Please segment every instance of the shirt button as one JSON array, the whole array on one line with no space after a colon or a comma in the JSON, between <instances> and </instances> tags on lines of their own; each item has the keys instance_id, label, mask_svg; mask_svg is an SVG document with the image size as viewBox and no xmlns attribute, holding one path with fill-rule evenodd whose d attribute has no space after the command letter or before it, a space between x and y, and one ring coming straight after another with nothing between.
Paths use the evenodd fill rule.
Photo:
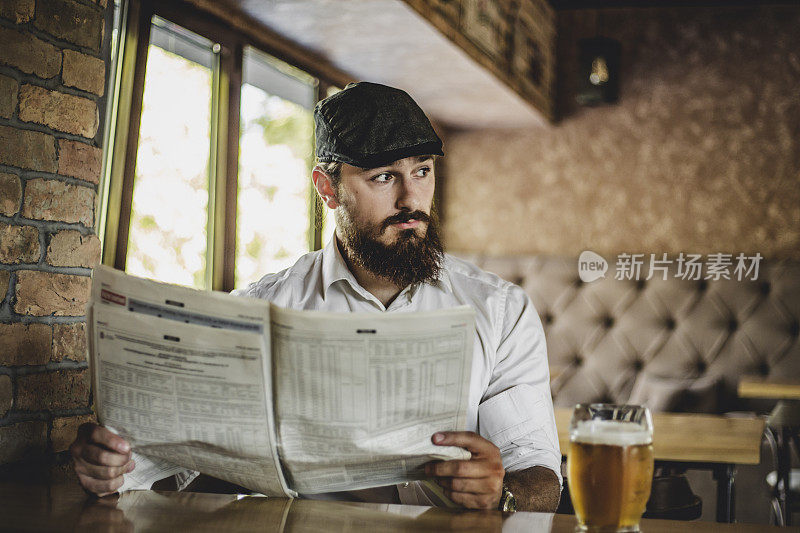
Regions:
<instances>
[{"instance_id":1,"label":"shirt button","mask_svg":"<svg viewBox=\"0 0 800 533\"><path fill-rule=\"evenodd\" d=\"M409 486L409 482L405 482L404 484L403 482L403 488L408 488Z\"/></svg>"}]
</instances>

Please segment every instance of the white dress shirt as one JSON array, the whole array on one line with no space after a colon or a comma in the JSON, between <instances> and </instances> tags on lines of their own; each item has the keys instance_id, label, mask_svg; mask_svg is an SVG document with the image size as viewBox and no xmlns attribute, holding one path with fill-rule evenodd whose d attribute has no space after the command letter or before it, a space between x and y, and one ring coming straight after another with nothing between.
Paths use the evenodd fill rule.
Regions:
<instances>
[{"instance_id":1,"label":"white dress shirt","mask_svg":"<svg viewBox=\"0 0 800 533\"><path fill-rule=\"evenodd\" d=\"M235 290L232 294L266 299L285 308L342 312L380 312L395 313L425 311L468 305L476 311L476 331L465 430L477 432L500 448L504 470L512 472L538 465L551 469L561 482L561 458L549 386L549 372L543 328L533 304L521 288L460 259L446 254L439 277L434 282L414 284L406 288L386 307L376 297L359 285L343 259L334 238L324 249L304 255L293 266L278 273L268 275L244 289ZM432 505L442 503L423 483L416 482L397 486L401 504ZM385 490L375 489L375 500L384 501ZM370 500L370 491L358 491L358 499ZM346 497L342 492L328 495L328 499Z\"/></svg>"}]
</instances>

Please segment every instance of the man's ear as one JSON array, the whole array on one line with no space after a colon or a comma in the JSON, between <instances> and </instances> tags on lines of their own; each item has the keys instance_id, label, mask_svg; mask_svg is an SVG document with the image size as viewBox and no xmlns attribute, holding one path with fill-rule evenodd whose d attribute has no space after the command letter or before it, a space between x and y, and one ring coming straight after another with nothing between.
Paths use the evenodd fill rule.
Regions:
<instances>
[{"instance_id":1,"label":"man's ear","mask_svg":"<svg viewBox=\"0 0 800 533\"><path fill-rule=\"evenodd\" d=\"M334 209L339 206L333 184L330 177L317 165L312 172L312 178L316 190L323 202L329 208Z\"/></svg>"}]
</instances>

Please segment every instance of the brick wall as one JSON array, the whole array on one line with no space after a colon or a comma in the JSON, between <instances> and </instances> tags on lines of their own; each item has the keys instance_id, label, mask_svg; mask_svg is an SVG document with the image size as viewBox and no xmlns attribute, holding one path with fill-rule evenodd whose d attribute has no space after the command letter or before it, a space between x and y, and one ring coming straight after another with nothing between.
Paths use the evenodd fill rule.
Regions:
<instances>
[{"instance_id":1,"label":"brick wall","mask_svg":"<svg viewBox=\"0 0 800 533\"><path fill-rule=\"evenodd\" d=\"M85 335L85 306L89 292L91 267L100 261L100 245L94 230L97 191L101 170L101 129L105 108L104 94L108 53L111 9L105 0L0 0L0 465L22 461L60 464L79 424L92 417Z\"/></svg>"}]
</instances>

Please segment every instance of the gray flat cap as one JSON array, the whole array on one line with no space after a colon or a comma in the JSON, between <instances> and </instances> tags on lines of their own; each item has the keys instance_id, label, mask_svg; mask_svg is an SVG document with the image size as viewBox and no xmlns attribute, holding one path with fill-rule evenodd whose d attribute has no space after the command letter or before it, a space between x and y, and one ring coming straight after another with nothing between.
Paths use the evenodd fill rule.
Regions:
<instances>
[{"instance_id":1,"label":"gray flat cap","mask_svg":"<svg viewBox=\"0 0 800 533\"><path fill-rule=\"evenodd\" d=\"M424 112L405 91L379 84L367 82L350 83L341 91L319 102L314 109L317 160L324 162L338 161L362 168L375 168L406 157L425 155L443 155L442 143Z\"/></svg>"}]
</instances>

